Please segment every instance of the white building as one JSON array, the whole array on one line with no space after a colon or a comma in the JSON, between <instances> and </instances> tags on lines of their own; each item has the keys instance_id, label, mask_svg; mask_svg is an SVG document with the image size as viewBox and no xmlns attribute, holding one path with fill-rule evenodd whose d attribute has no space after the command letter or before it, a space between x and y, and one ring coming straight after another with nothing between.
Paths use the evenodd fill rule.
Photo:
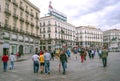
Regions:
<instances>
[{"instance_id":1,"label":"white building","mask_svg":"<svg viewBox=\"0 0 120 81\"><path fill-rule=\"evenodd\" d=\"M94 47L92 46L97 47L102 46L103 40L103 34L102 30L96 28L92 26L78 26L80 27L76 27L76 43L78 46L91 47L91 46Z\"/></svg>"},{"instance_id":2,"label":"white building","mask_svg":"<svg viewBox=\"0 0 120 81\"><path fill-rule=\"evenodd\" d=\"M112 29L104 31L103 35L104 45L107 45L111 50L112 51L119 51L120 49L120 30L118 29Z\"/></svg>"},{"instance_id":3,"label":"white building","mask_svg":"<svg viewBox=\"0 0 120 81\"><path fill-rule=\"evenodd\" d=\"M9 53L14 52L12 53L16 54L16 52L20 52L21 54L32 53L36 50L34 49L38 50L40 46L40 39L39 35L40 37L39 22L39 15L40 13L39 8L38 8L32 4L29 0L0 0L0 38L1 36L0 41L0 53L1 55L5 53Z\"/></svg>"},{"instance_id":4,"label":"white building","mask_svg":"<svg viewBox=\"0 0 120 81\"><path fill-rule=\"evenodd\" d=\"M49 9L48 12L49 10L48 16L47 16L40 18L40 31L41 37L41 41L40 45L41 43L41 48L42 50L46 49L49 50L57 48L61 48L65 47L64 48L68 47L72 47L75 42L74 43L75 37L75 26L70 24L71 23L67 23L67 16L64 14L55 9L51 6L51 1L49 5Z\"/></svg>"},{"instance_id":5,"label":"white building","mask_svg":"<svg viewBox=\"0 0 120 81\"><path fill-rule=\"evenodd\" d=\"M41 46L41 49L49 49L47 50L58 48L67 47L65 46L70 47L72 47L75 42L74 43L75 39L75 26L72 25L53 16L48 16L40 18L40 28L41 40L41 44L40 42Z\"/></svg>"}]
</instances>

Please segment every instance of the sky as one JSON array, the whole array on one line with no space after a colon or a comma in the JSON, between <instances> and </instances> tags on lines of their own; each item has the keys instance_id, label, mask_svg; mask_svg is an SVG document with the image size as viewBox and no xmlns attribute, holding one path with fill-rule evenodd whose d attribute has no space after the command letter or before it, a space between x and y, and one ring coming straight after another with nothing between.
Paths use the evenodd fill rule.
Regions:
<instances>
[{"instance_id":1,"label":"sky","mask_svg":"<svg viewBox=\"0 0 120 81\"><path fill-rule=\"evenodd\" d=\"M114 29L115 28L120 29L120 0L33 0L28 0L31 2L40 9L41 13L40 12L40 17L44 17L47 12L48 14L48 10L49 2L51 1L52 3L52 7L61 12L65 14L66 16L67 14L67 22L76 26L76 27L79 26L85 26L89 25L94 26L101 29L102 30Z\"/></svg>"}]
</instances>

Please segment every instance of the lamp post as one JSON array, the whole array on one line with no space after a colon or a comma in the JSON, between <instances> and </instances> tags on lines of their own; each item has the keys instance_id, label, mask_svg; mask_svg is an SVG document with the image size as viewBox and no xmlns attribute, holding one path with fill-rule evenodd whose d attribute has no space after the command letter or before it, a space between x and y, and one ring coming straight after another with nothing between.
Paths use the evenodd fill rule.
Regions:
<instances>
[{"instance_id":1,"label":"lamp post","mask_svg":"<svg viewBox=\"0 0 120 81\"><path fill-rule=\"evenodd\" d=\"M61 40L62 38L61 43L62 45L60 46L63 46L64 42L63 36L64 32L61 28Z\"/></svg>"}]
</instances>

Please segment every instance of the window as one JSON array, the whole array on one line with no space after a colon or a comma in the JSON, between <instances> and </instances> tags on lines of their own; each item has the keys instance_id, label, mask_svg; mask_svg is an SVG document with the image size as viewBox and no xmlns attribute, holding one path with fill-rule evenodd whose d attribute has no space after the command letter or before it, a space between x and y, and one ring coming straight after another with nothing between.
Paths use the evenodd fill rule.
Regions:
<instances>
[{"instance_id":1,"label":"window","mask_svg":"<svg viewBox=\"0 0 120 81\"><path fill-rule=\"evenodd\" d=\"M21 7L23 3L21 2L23 1L20 1L20 5Z\"/></svg>"},{"instance_id":2,"label":"window","mask_svg":"<svg viewBox=\"0 0 120 81\"><path fill-rule=\"evenodd\" d=\"M38 17L38 13L36 11L36 17Z\"/></svg>"},{"instance_id":3,"label":"window","mask_svg":"<svg viewBox=\"0 0 120 81\"><path fill-rule=\"evenodd\" d=\"M5 7L7 9L9 9L9 3L7 1Z\"/></svg>"},{"instance_id":4,"label":"window","mask_svg":"<svg viewBox=\"0 0 120 81\"><path fill-rule=\"evenodd\" d=\"M43 26L45 26L45 22L43 22Z\"/></svg>"},{"instance_id":5,"label":"window","mask_svg":"<svg viewBox=\"0 0 120 81\"><path fill-rule=\"evenodd\" d=\"M0 6L0 13L1 11L1 4Z\"/></svg>"},{"instance_id":6,"label":"window","mask_svg":"<svg viewBox=\"0 0 120 81\"><path fill-rule=\"evenodd\" d=\"M51 25L50 22L51 21L48 21L48 25Z\"/></svg>"},{"instance_id":7,"label":"window","mask_svg":"<svg viewBox=\"0 0 120 81\"><path fill-rule=\"evenodd\" d=\"M40 22L40 26L41 28L41 24Z\"/></svg>"},{"instance_id":8,"label":"window","mask_svg":"<svg viewBox=\"0 0 120 81\"><path fill-rule=\"evenodd\" d=\"M50 34L48 34L48 38L52 37L50 35Z\"/></svg>"},{"instance_id":9,"label":"window","mask_svg":"<svg viewBox=\"0 0 120 81\"><path fill-rule=\"evenodd\" d=\"M31 33L33 33L33 27L31 27Z\"/></svg>"},{"instance_id":10,"label":"window","mask_svg":"<svg viewBox=\"0 0 120 81\"><path fill-rule=\"evenodd\" d=\"M16 27L17 22L15 18L13 21L14 21L13 24L14 27Z\"/></svg>"},{"instance_id":11,"label":"window","mask_svg":"<svg viewBox=\"0 0 120 81\"><path fill-rule=\"evenodd\" d=\"M28 14L26 14L26 20L28 20Z\"/></svg>"},{"instance_id":12,"label":"window","mask_svg":"<svg viewBox=\"0 0 120 81\"><path fill-rule=\"evenodd\" d=\"M14 6L14 10L13 8L14 12L15 15L17 10Z\"/></svg>"},{"instance_id":13,"label":"window","mask_svg":"<svg viewBox=\"0 0 120 81\"><path fill-rule=\"evenodd\" d=\"M20 30L24 29L23 28L23 22L20 22Z\"/></svg>"},{"instance_id":14,"label":"window","mask_svg":"<svg viewBox=\"0 0 120 81\"><path fill-rule=\"evenodd\" d=\"M28 24L26 24L26 33L28 30Z\"/></svg>"},{"instance_id":15,"label":"window","mask_svg":"<svg viewBox=\"0 0 120 81\"><path fill-rule=\"evenodd\" d=\"M20 11L20 17L22 17L23 13L24 12Z\"/></svg>"},{"instance_id":16,"label":"window","mask_svg":"<svg viewBox=\"0 0 120 81\"><path fill-rule=\"evenodd\" d=\"M40 34L41 32L41 27L40 29Z\"/></svg>"},{"instance_id":17,"label":"window","mask_svg":"<svg viewBox=\"0 0 120 81\"><path fill-rule=\"evenodd\" d=\"M38 35L38 29L36 29L36 35Z\"/></svg>"},{"instance_id":18,"label":"window","mask_svg":"<svg viewBox=\"0 0 120 81\"><path fill-rule=\"evenodd\" d=\"M5 19L5 24L8 25L9 23L9 18L7 16Z\"/></svg>"}]
</instances>

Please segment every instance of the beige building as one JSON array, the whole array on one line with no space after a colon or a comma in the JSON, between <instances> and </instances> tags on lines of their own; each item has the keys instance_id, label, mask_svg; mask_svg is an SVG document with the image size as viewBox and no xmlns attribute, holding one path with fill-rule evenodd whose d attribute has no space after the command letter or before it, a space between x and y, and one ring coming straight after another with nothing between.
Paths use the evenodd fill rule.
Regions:
<instances>
[{"instance_id":1,"label":"beige building","mask_svg":"<svg viewBox=\"0 0 120 81\"><path fill-rule=\"evenodd\" d=\"M66 47L66 46L71 48L75 42L74 43L75 39L75 26L72 25L60 19L55 17L56 16L46 16L41 18L40 19L40 28L41 40L40 45L41 43L41 49L44 49L42 50L46 49L48 50L58 48Z\"/></svg>"},{"instance_id":2,"label":"beige building","mask_svg":"<svg viewBox=\"0 0 120 81\"><path fill-rule=\"evenodd\" d=\"M22 54L31 53L35 51L35 49L38 50L40 46L40 42L39 19L39 15L40 13L39 8L38 8L32 4L29 0L0 0L0 38L1 36L0 41L0 48L1 52L0 54L3 54L7 52L9 53L14 52L12 53L16 54L16 52L20 52Z\"/></svg>"},{"instance_id":3,"label":"beige building","mask_svg":"<svg viewBox=\"0 0 120 81\"><path fill-rule=\"evenodd\" d=\"M103 40L103 34L102 30L96 28L92 26L78 26L80 27L76 27L76 44L79 46L90 47L94 47L92 46L97 47L102 46Z\"/></svg>"},{"instance_id":4,"label":"beige building","mask_svg":"<svg viewBox=\"0 0 120 81\"><path fill-rule=\"evenodd\" d=\"M120 30L118 29L112 29L104 31L103 35L104 45L107 45L110 49L112 51L120 51Z\"/></svg>"}]
</instances>

